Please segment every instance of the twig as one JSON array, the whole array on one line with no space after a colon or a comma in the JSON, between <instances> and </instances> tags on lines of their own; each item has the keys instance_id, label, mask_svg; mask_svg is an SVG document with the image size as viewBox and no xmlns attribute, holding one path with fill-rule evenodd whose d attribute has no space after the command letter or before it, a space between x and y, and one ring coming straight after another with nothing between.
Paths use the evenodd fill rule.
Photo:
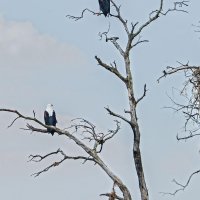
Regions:
<instances>
[{"instance_id":1,"label":"twig","mask_svg":"<svg viewBox=\"0 0 200 200\"><path fill-rule=\"evenodd\" d=\"M101 152L104 144L107 140L109 140L115 136L120 129L120 122L116 120L115 119L116 125L116 129L112 130L108 130L108 133L105 133L96 131L96 127L90 122L89 121L82 118L77 118L72 120L73 124L67 129L75 129L74 132L78 133L78 130L83 137L83 140L88 140L88 141L93 143L93 148L92 148L94 152L99 153ZM99 147L100 144L100 147L98 151L97 148L98 147Z\"/></svg>"},{"instance_id":2,"label":"twig","mask_svg":"<svg viewBox=\"0 0 200 200\"><path fill-rule=\"evenodd\" d=\"M168 66L165 71L164 69L163 71L163 75L158 78L157 80L158 84L161 78L162 80L162 78L175 73L179 71L189 70L190 68L190 70L199 69L199 67L195 66L189 66L188 63L184 65L182 65L180 66L175 68L173 67Z\"/></svg>"},{"instance_id":3,"label":"twig","mask_svg":"<svg viewBox=\"0 0 200 200\"><path fill-rule=\"evenodd\" d=\"M125 83L127 82L127 79L122 75L121 74L116 67L109 66L109 65L103 62L102 61L99 57L95 56L95 58L100 66L101 66L114 74L119 78Z\"/></svg>"},{"instance_id":4,"label":"twig","mask_svg":"<svg viewBox=\"0 0 200 200\"><path fill-rule=\"evenodd\" d=\"M83 18L84 17L84 13L87 11L93 14L93 15L97 15L97 13L96 13L93 11L87 8L83 10L81 14L81 16L77 17L78 16L66 15L67 18L72 19L76 21L77 21ZM99 16L100 15L104 13L102 13L98 13Z\"/></svg>"},{"instance_id":5,"label":"twig","mask_svg":"<svg viewBox=\"0 0 200 200\"><path fill-rule=\"evenodd\" d=\"M162 12L163 10L163 4L164 0L161 0L160 2L160 6L158 10L152 11L149 16L149 20L147 21L142 25L140 27L134 34L134 37L138 36L145 27L146 27L158 18L161 16L159 15L166 15L170 12L177 11L179 11L187 13L188 12L182 9L177 9L177 5L182 6L180 7L184 6L188 6L187 3L189 1L186 1L174 2L174 8L170 9L166 10L168 11ZM153 15L155 16L152 16Z\"/></svg>"},{"instance_id":6,"label":"twig","mask_svg":"<svg viewBox=\"0 0 200 200\"><path fill-rule=\"evenodd\" d=\"M181 140L185 140L198 136L200 136L200 133L194 134L190 131L190 135L182 137L180 137L179 138L178 133L176 137L178 141Z\"/></svg>"},{"instance_id":7,"label":"twig","mask_svg":"<svg viewBox=\"0 0 200 200\"><path fill-rule=\"evenodd\" d=\"M110 115L114 116L123 120L129 124L131 125L131 121L130 121L124 117L116 113L115 113L108 108L109 107L104 107L108 112Z\"/></svg>"},{"instance_id":8,"label":"twig","mask_svg":"<svg viewBox=\"0 0 200 200\"><path fill-rule=\"evenodd\" d=\"M168 195L170 195L175 196L178 192L183 191L187 188L191 180L194 175L200 173L200 170L196 170L198 171L193 172L189 177L185 185L182 184L178 182L177 182L174 178L172 182L173 182L177 185L181 187L173 192L161 192L161 194Z\"/></svg>"},{"instance_id":9,"label":"twig","mask_svg":"<svg viewBox=\"0 0 200 200\"><path fill-rule=\"evenodd\" d=\"M28 162L32 162L31 161L35 162L39 162L48 157L52 155L54 155L62 152L61 151L59 148L57 151L49 153L44 156L38 155L30 155L29 158Z\"/></svg>"},{"instance_id":10,"label":"twig","mask_svg":"<svg viewBox=\"0 0 200 200\"><path fill-rule=\"evenodd\" d=\"M22 117L19 116L17 117L12 121L10 125L8 125L8 129L9 128L16 122L14 121L18 121L16 120Z\"/></svg>"},{"instance_id":11,"label":"twig","mask_svg":"<svg viewBox=\"0 0 200 200\"><path fill-rule=\"evenodd\" d=\"M147 90L146 87L146 83L144 86L144 90L143 94L136 102L137 105L146 95Z\"/></svg>"}]
</instances>

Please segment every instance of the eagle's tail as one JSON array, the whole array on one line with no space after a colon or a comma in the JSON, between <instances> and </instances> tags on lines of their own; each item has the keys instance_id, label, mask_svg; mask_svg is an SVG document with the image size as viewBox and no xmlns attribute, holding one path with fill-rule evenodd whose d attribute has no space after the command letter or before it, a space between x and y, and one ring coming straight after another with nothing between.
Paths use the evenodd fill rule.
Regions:
<instances>
[{"instance_id":1,"label":"eagle's tail","mask_svg":"<svg viewBox=\"0 0 200 200\"><path fill-rule=\"evenodd\" d=\"M52 134L53 137L55 131L51 129L47 129L47 132Z\"/></svg>"}]
</instances>

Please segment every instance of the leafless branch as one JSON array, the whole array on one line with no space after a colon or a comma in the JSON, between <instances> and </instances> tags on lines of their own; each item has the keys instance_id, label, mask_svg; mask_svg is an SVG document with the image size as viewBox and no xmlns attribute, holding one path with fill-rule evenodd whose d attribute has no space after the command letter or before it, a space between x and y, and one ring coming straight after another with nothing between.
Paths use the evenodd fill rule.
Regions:
<instances>
[{"instance_id":1,"label":"leafless branch","mask_svg":"<svg viewBox=\"0 0 200 200\"><path fill-rule=\"evenodd\" d=\"M168 11L162 12L161 13L162 15L166 15L170 12L175 11L189 13L185 10L183 9L179 9L185 6L186 8L188 5L189 1L181 1L179 2L174 2L174 7L170 9L166 10Z\"/></svg>"},{"instance_id":2,"label":"leafless branch","mask_svg":"<svg viewBox=\"0 0 200 200\"><path fill-rule=\"evenodd\" d=\"M62 152L59 148L57 151L49 153L44 156L38 155L30 155L29 158L28 162L32 161L35 162L39 162L48 157L52 155L54 155Z\"/></svg>"},{"instance_id":3,"label":"leafless branch","mask_svg":"<svg viewBox=\"0 0 200 200\"><path fill-rule=\"evenodd\" d=\"M136 101L136 105L137 104L146 96L147 89L146 88L146 83L144 86L144 92L142 96Z\"/></svg>"},{"instance_id":4,"label":"leafless branch","mask_svg":"<svg viewBox=\"0 0 200 200\"><path fill-rule=\"evenodd\" d=\"M48 171L50 169L54 167L58 166L65 160L66 160L64 157L63 159L57 162L55 162L44 169L38 172L32 174L31 176L37 177L38 176L43 173Z\"/></svg>"},{"instance_id":5,"label":"leafless branch","mask_svg":"<svg viewBox=\"0 0 200 200\"><path fill-rule=\"evenodd\" d=\"M134 44L133 44L131 48L132 48L138 45L139 44L147 42L149 42L149 40L140 40L140 37L137 42Z\"/></svg>"},{"instance_id":6,"label":"leafless branch","mask_svg":"<svg viewBox=\"0 0 200 200\"><path fill-rule=\"evenodd\" d=\"M105 41L107 42L110 41L119 52L123 57L125 52L124 51L117 41L119 38L120 37L111 36L113 37L108 37L108 34L110 30L110 24L109 22L109 26L107 31L100 33L99 32L100 40L104 37L103 36L105 37Z\"/></svg>"},{"instance_id":7,"label":"leafless branch","mask_svg":"<svg viewBox=\"0 0 200 200\"><path fill-rule=\"evenodd\" d=\"M178 192L183 191L187 188L193 176L199 173L200 173L200 170L196 170L198 171L193 172L189 177L185 185L184 185L180 183L174 179L173 179L172 183L173 182L177 185L181 187L173 192L161 192L161 194L168 195L170 195L175 196Z\"/></svg>"},{"instance_id":8,"label":"leafless branch","mask_svg":"<svg viewBox=\"0 0 200 200\"><path fill-rule=\"evenodd\" d=\"M88 157L80 156L65 156L64 158L59 161L55 162L44 169L31 175L32 176L36 177L45 172L46 172L52 168L55 167L59 166L62 162L68 159L77 160L84 160L82 164L83 164L87 161L89 160L90 161L94 161L94 159Z\"/></svg>"},{"instance_id":9,"label":"leafless branch","mask_svg":"<svg viewBox=\"0 0 200 200\"><path fill-rule=\"evenodd\" d=\"M192 71L196 69L199 69L200 67L196 66L189 66L189 63L185 64L183 64L179 62L177 62L181 64L181 66L177 67L175 67L167 66L166 70L163 70L163 75L158 78L157 80L158 84L161 78L162 80L162 78L172 74L176 73L180 71L184 72L186 70L192 70Z\"/></svg>"},{"instance_id":10,"label":"leafless branch","mask_svg":"<svg viewBox=\"0 0 200 200\"><path fill-rule=\"evenodd\" d=\"M67 129L74 129L74 132L76 132L80 131L82 136L83 136L83 140L88 140L89 142L93 142L93 151L97 152L95 153L100 153L102 150L103 146L106 141L111 139L117 134L120 129L120 122L116 120L115 121L116 125L116 129L112 130L110 129L109 128L108 133L99 132L97 131L95 126L90 122L89 121L82 118L77 118L72 120L73 124ZM97 148L99 146L100 144L100 147L98 151Z\"/></svg>"},{"instance_id":11,"label":"leafless branch","mask_svg":"<svg viewBox=\"0 0 200 200\"><path fill-rule=\"evenodd\" d=\"M100 66L101 66L114 74L118 77L125 83L127 82L127 79L122 75L121 74L118 70L116 66L114 67L110 66L102 61L99 57L95 56L95 58Z\"/></svg>"},{"instance_id":12,"label":"leafless branch","mask_svg":"<svg viewBox=\"0 0 200 200\"><path fill-rule=\"evenodd\" d=\"M109 114L113 116L121 119L129 124L131 124L131 121L130 121L124 117L116 113L115 113L112 111L107 107L104 108L107 110Z\"/></svg>"},{"instance_id":13,"label":"leafless branch","mask_svg":"<svg viewBox=\"0 0 200 200\"><path fill-rule=\"evenodd\" d=\"M138 36L145 27L146 27L154 21L160 17L160 15L166 15L170 12L177 11L179 11L187 13L188 12L182 9L179 9L176 7L180 6L178 7L188 6L188 4L186 4L190 1L186 1L174 2L174 7L171 9L166 10L168 11L163 12L163 4L164 0L162 0L160 1L160 5L159 9L156 10L151 12L149 16L149 20L147 21L142 25L140 27L134 34L134 37Z\"/></svg>"},{"instance_id":14,"label":"leafless branch","mask_svg":"<svg viewBox=\"0 0 200 200\"><path fill-rule=\"evenodd\" d=\"M8 124L8 128L10 128L15 122L15 120L16 122L18 118L19 120L20 116L19 116L15 118L9 126Z\"/></svg>"},{"instance_id":15,"label":"leafless branch","mask_svg":"<svg viewBox=\"0 0 200 200\"><path fill-rule=\"evenodd\" d=\"M105 135L103 141L104 139L104 142L111 139L112 138L113 138L120 129L120 122L118 120L114 120L116 123L116 129L112 130L111 129L107 131L109 132L106 134Z\"/></svg>"},{"instance_id":16,"label":"leafless branch","mask_svg":"<svg viewBox=\"0 0 200 200\"><path fill-rule=\"evenodd\" d=\"M106 39L106 43L107 41L107 36L110 30L110 23L109 21L109 26L107 31L101 32L103 33L99 32L99 35L101 41L104 35Z\"/></svg>"},{"instance_id":17,"label":"leafless branch","mask_svg":"<svg viewBox=\"0 0 200 200\"><path fill-rule=\"evenodd\" d=\"M106 40L108 41L112 41L111 42L120 53L123 57L125 53L124 51L121 47L117 41L119 38L117 37L112 37L108 38L107 36Z\"/></svg>"},{"instance_id":18,"label":"leafless branch","mask_svg":"<svg viewBox=\"0 0 200 200\"><path fill-rule=\"evenodd\" d=\"M33 109L33 113L34 119L36 116L36 114L34 110Z\"/></svg>"},{"instance_id":19,"label":"leafless branch","mask_svg":"<svg viewBox=\"0 0 200 200\"><path fill-rule=\"evenodd\" d=\"M68 159L77 160L84 160L83 164L87 161L91 161L95 162L96 161L92 158L83 156L67 156L62 150L58 149L57 151L49 153L43 156L39 155L30 155L29 158L29 163L30 161L35 162L40 162L50 156L53 155L60 153L63 157L64 158L59 161L53 163L44 169L36 173L32 174L32 176L36 177L45 172L46 172L52 168L58 166L64 161Z\"/></svg>"},{"instance_id":20,"label":"leafless branch","mask_svg":"<svg viewBox=\"0 0 200 200\"><path fill-rule=\"evenodd\" d=\"M81 14L81 16L77 17L79 16L66 15L67 18L77 21L83 18L84 16L84 14L87 10L90 14L91 13L94 15L100 15L104 13L97 13L87 8L83 10Z\"/></svg>"},{"instance_id":21,"label":"leafless branch","mask_svg":"<svg viewBox=\"0 0 200 200\"><path fill-rule=\"evenodd\" d=\"M47 127L51 128L51 126L47 126L35 118L25 116L20 113L16 110L8 109L0 109L0 112L8 112L17 114L18 117L11 123L12 124L8 126L11 127L14 123L16 120L17 119L21 118L26 120L33 121L39 124L44 127L49 128Z\"/></svg>"},{"instance_id":22,"label":"leafless branch","mask_svg":"<svg viewBox=\"0 0 200 200\"><path fill-rule=\"evenodd\" d=\"M129 31L127 23L128 21L122 18L120 9L121 7L122 6L117 6L117 4L112 0L111 1L114 8L115 8L116 14L111 14L111 16L116 18L119 19L119 20L122 24L123 25L125 30L128 35L129 35L130 32Z\"/></svg>"},{"instance_id":23,"label":"leafless branch","mask_svg":"<svg viewBox=\"0 0 200 200\"><path fill-rule=\"evenodd\" d=\"M27 123L26 126L28 128L22 130L27 130L33 132L47 133L48 133L47 129L41 129L34 127L31 125Z\"/></svg>"},{"instance_id":24,"label":"leafless branch","mask_svg":"<svg viewBox=\"0 0 200 200\"><path fill-rule=\"evenodd\" d=\"M193 131L188 131L191 133L189 135L181 137L177 134L176 139L177 137L178 142L180 140L185 140L198 136L200 136L200 133L194 134ZM199 130L200 129L196 129L195 131Z\"/></svg>"}]
</instances>

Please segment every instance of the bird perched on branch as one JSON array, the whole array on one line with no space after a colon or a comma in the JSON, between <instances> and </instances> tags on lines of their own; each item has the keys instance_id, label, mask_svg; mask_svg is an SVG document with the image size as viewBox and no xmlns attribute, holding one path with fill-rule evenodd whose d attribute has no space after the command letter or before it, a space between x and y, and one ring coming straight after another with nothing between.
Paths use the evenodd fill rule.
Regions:
<instances>
[{"instance_id":1,"label":"bird perched on branch","mask_svg":"<svg viewBox=\"0 0 200 200\"><path fill-rule=\"evenodd\" d=\"M46 110L44 112L44 117L45 125L56 126L57 121L55 112L53 108L53 105L51 104L47 104ZM47 128L47 131L53 135L55 131L49 128Z\"/></svg>"},{"instance_id":2,"label":"bird perched on branch","mask_svg":"<svg viewBox=\"0 0 200 200\"><path fill-rule=\"evenodd\" d=\"M103 13L105 17L109 15L107 14L110 14L110 0L98 0L100 8L100 9Z\"/></svg>"}]
</instances>

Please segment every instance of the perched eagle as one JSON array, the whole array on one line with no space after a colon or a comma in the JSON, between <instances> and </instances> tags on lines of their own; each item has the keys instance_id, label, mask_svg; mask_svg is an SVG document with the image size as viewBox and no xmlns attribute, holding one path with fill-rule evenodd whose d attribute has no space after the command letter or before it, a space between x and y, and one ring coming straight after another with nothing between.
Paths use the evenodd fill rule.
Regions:
<instances>
[{"instance_id":1,"label":"perched eagle","mask_svg":"<svg viewBox=\"0 0 200 200\"><path fill-rule=\"evenodd\" d=\"M56 126L56 122L57 123L55 111L53 110L53 106L52 104L48 104L46 110L44 112L44 117L45 125ZM47 131L53 135L55 131L51 129L47 128Z\"/></svg>"},{"instance_id":2,"label":"perched eagle","mask_svg":"<svg viewBox=\"0 0 200 200\"><path fill-rule=\"evenodd\" d=\"M107 14L110 14L110 0L98 0L99 2L100 9L103 13L105 17L109 15Z\"/></svg>"}]
</instances>

